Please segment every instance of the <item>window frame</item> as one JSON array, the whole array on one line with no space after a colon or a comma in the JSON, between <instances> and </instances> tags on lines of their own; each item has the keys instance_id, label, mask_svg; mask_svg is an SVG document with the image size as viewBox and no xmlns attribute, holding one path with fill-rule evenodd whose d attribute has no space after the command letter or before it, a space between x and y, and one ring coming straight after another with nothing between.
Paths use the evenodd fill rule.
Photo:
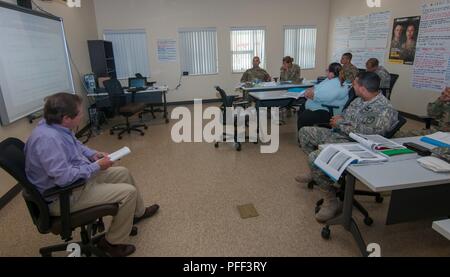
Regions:
<instances>
[{"instance_id":1,"label":"window frame","mask_svg":"<svg viewBox=\"0 0 450 277\"><path fill-rule=\"evenodd\" d=\"M267 28L264 26L247 26L245 27L230 27L229 35L230 41L230 55L231 73L234 74L242 74L246 72L246 71L251 68L244 69L241 71L234 71L233 57L236 52L244 52L244 53L241 54L245 54L245 52L250 52L251 51L238 51L234 52L232 48L233 47L232 43L232 39L233 31L260 31L258 30L264 31L264 39L263 43L264 55L263 57L259 56L262 65L261 68L267 70L267 58L266 60L267 38L266 40ZM251 53L251 55L250 59L252 60L255 56L255 51L254 49Z\"/></svg>"},{"instance_id":2,"label":"window frame","mask_svg":"<svg viewBox=\"0 0 450 277\"><path fill-rule=\"evenodd\" d=\"M314 61L314 66L312 67L304 67L300 64L299 59L298 57L295 57L294 63L297 64L301 67L301 70L315 70L317 67L317 49L318 29L316 25L284 25L283 28L283 56L287 56L288 54L284 51L286 51L286 30L290 29L294 29L298 30L303 29L315 29L316 32L315 37ZM296 47L298 51L299 46L297 44Z\"/></svg>"}]
</instances>

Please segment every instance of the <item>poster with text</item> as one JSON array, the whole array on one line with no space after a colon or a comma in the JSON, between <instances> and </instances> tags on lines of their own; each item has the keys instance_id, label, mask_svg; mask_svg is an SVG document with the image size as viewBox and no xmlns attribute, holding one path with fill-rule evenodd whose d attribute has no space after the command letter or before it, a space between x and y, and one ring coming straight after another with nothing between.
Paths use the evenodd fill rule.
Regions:
<instances>
[{"instance_id":1,"label":"poster with text","mask_svg":"<svg viewBox=\"0 0 450 277\"><path fill-rule=\"evenodd\" d=\"M413 65L415 59L417 38L419 33L420 20L421 16L416 16L412 17L408 17L398 18L394 19L391 43L390 47L389 56L389 61L393 63L411 65Z\"/></svg>"}]
</instances>

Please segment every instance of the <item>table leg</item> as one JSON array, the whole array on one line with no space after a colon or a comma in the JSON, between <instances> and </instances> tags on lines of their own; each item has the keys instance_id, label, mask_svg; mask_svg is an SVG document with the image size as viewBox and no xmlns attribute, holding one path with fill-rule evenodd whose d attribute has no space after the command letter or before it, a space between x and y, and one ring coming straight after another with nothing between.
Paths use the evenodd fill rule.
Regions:
<instances>
[{"instance_id":1,"label":"table leg","mask_svg":"<svg viewBox=\"0 0 450 277\"><path fill-rule=\"evenodd\" d=\"M164 114L165 122L168 123L169 123L169 121L167 109L167 105L166 94L168 92L163 92L163 96L164 100L163 99Z\"/></svg>"},{"instance_id":2,"label":"table leg","mask_svg":"<svg viewBox=\"0 0 450 277\"><path fill-rule=\"evenodd\" d=\"M329 227L335 225L343 225L344 229L350 232L353 236L360 250L362 256L368 257L367 246L360 232L356 222L352 216L353 204L355 185L355 177L350 174L347 174L346 180L344 201L343 206L343 211L341 215L335 218L328 221L323 231L322 235L328 232L329 237Z\"/></svg>"}]
</instances>

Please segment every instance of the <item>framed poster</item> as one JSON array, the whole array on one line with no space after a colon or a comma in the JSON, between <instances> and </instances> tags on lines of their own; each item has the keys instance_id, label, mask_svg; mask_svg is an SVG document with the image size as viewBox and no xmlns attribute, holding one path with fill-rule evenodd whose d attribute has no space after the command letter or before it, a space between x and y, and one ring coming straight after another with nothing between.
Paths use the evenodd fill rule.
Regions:
<instances>
[{"instance_id":1,"label":"framed poster","mask_svg":"<svg viewBox=\"0 0 450 277\"><path fill-rule=\"evenodd\" d=\"M390 49L389 54L389 60L391 63L404 64L410 65L414 64L416 49L417 38L418 36L420 24L420 16L415 16L413 17L408 17L398 18L394 19L393 29Z\"/></svg>"}]
</instances>

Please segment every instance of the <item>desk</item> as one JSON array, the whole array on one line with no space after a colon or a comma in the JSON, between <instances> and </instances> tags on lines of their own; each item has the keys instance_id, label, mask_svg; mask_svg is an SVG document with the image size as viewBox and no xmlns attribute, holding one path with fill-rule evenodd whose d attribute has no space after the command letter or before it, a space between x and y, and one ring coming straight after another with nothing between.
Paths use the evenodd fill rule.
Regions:
<instances>
[{"instance_id":1,"label":"desk","mask_svg":"<svg viewBox=\"0 0 450 277\"><path fill-rule=\"evenodd\" d=\"M449 240L450 240L450 219L446 220L445 220L433 222L433 229Z\"/></svg>"},{"instance_id":2,"label":"desk","mask_svg":"<svg viewBox=\"0 0 450 277\"><path fill-rule=\"evenodd\" d=\"M166 96L168 92L168 87L166 86L163 86L159 87L148 87L147 89L134 92L130 92L126 89L124 90L124 94L128 95L132 95L132 101L134 101L134 96L136 95L151 94L162 94L162 101L164 109L164 114L165 122L168 123L169 121L167 109L167 101ZM101 97L108 96L108 93L94 93L90 94L87 94L88 97Z\"/></svg>"},{"instance_id":3,"label":"desk","mask_svg":"<svg viewBox=\"0 0 450 277\"><path fill-rule=\"evenodd\" d=\"M433 217L440 217L450 215L450 187L449 183L450 177L450 173L435 173L424 168L416 162L417 155L413 154L406 157L398 156L385 163L368 165L352 165L347 168L344 202L344 205L342 214L326 223L326 227L322 231L322 235L330 232L329 227L335 225L341 225L352 234L358 245L363 256L368 255L364 240L355 221L352 216L353 202L356 178L372 190L376 192L392 191L390 205L388 215L387 224L392 224L426 218ZM433 148L434 146L421 142L419 137L409 138L396 139L397 143L412 142L420 144L428 148Z\"/></svg>"},{"instance_id":4,"label":"desk","mask_svg":"<svg viewBox=\"0 0 450 277\"><path fill-rule=\"evenodd\" d=\"M287 91L288 89L297 88L309 88L314 86L316 82L312 81L306 81L301 84L281 84L277 83L277 84L273 86L263 85L266 83L262 83L262 85L248 88L246 87L240 87L245 93L256 92L278 91Z\"/></svg>"}]
</instances>

